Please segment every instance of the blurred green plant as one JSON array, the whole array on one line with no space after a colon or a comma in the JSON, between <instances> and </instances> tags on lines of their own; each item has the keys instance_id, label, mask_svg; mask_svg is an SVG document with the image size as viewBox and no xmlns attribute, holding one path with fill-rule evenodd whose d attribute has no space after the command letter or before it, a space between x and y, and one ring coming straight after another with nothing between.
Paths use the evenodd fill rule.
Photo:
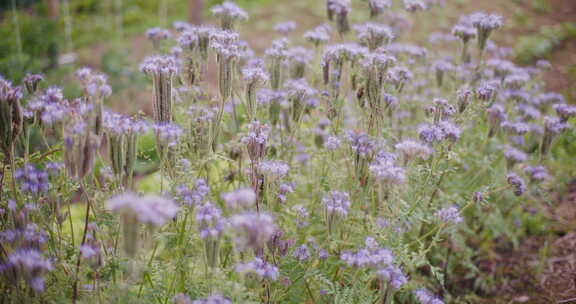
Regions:
<instances>
[{"instance_id":1,"label":"blurred green plant","mask_svg":"<svg viewBox=\"0 0 576 304\"><path fill-rule=\"evenodd\" d=\"M563 23L552 26L544 26L537 35L523 36L518 39L514 47L514 57L520 62L525 64L534 62L535 60L545 58L556 48L568 39L576 37L576 23Z\"/></svg>"}]
</instances>

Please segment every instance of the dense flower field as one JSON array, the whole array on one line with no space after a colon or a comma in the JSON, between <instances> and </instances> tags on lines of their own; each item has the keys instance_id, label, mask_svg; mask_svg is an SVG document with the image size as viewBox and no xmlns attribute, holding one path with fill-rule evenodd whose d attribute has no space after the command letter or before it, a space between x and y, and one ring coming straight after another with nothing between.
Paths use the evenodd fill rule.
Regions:
<instances>
[{"instance_id":1,"label":"dense flower field","mask_svg":"<svg viewBox=\"0 0 576 304\"><path fill-rule=\"evenodd\" d=\"M555 177L548 167L556 140L571 129L576 107L566 103L560 94L545 91L540 75L550 64L542 60L532 67L520 67L506 59L510 52L489 40L501 30L505 20L497 14L481 12L463 16L451 31L433 39L453 42L458 48L432 49L402 42L408 20L417 21L436 1L406 0L392 4L390 0L369 0L361 3L363 21L351 24L351 4L345 0L326 0L327 21L303 34L308 45L296 46L289 40L297 24L288 20L273 27L279 38L258 58L236 30L249 15L232 1L211 8L219 26L174 23L173 29L151 28L146 33L156 52L141 62L140 70L150 79L154 116L116 114L103 105L113 92L106 76L90 68L80 68L74 74L83 94L65 97L60 87L46 85L44 75L28 74L20 85L0 77L0 135L3 160L0 191L0 286L2 303L413 303L432 304L467 301L471 303L491 289L491 277L475 264L481 248L500 238L518 244L535 216L526 202L546 200ZM217 70L217 91L207 90L207 74ZM136 173L143 163L158 169L148 177ZM31 149L33 140L41 141L42 150ZM155 143L154 151L143 151L150 140Z\"/></svg>"}]
</instances>

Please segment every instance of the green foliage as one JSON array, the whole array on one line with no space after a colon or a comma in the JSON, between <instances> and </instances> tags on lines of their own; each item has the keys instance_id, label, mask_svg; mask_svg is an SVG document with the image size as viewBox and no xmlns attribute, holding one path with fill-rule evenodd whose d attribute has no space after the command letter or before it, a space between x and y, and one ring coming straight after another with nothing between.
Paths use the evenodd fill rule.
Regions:
<instances>
[{"instance_id":1,"label":"green foliage","mask_svg":"<svg viewBox=\"0 0 576 304\"><path fill-rule=\"evenodd\" d=\"M546 26L541 29L539 34L537 35L524 36L519 38L515 45L514 50L515 57L522 63L531 63L538 59L545 58L558 46L568 38L575 37L576 29L576 24L572 23L564 23L553 26Z\"/></svg>"}]
</instances>

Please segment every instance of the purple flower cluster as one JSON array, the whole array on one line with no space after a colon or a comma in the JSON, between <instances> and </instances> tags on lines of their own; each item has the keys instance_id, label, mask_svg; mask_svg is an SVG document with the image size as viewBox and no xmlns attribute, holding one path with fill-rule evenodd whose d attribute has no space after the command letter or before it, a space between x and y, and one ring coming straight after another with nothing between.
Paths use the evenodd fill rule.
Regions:
<instances>
[{"instance_id":1,"label":"purple flower cluster","mask_svg":"<svg viewBox=\"0 0 576 304\"><path fill-rule=\"evenodd\" d=\"M418 289L414 291L414 294L417 300L422 304L444 304L444 302L429 291L425 289Z\"/></svg>"},{"instance_id":2,"label":"purple flower cluster","mask_svg":"<svg viewBox=\"0 0 576 304\"><path fill-rule=\"evenodd\" d=\"M196 213L196 220L198 224L200 236L203 240L209 238L214 239L218 238L223 232L226 222L224 218L222 217L222 213L220 209L211 203L207 202L197 208Z\"/></svg>"},{"instance_id":3,"label":"purple flower cluster","mask_svg":"<svg viewBox=\"0 0 576 304\"><path fill-rule=\"evenodd\" d=\"M341 260L345 262L349 267L362 268L372 268L377 269L391 265L394 261L394 257L391 251L385 248L379 247L378 248L378 244L372 244L368 241L366 247L362 248L355 252L351 251L346 251L341 254ZM371 238L366 238L368 240Z\"/></svg>"},{"instance_id":4,"label":"purple flower cluster","mask_svg":"<svg viewBox=\"0 0 576 304\"><path fill-rule=\"evenodd\" d=\"M48 176L47 172L37 168L31 164L27 164L22 168L16 170L14 177L19 182L21 191L34 195L39 195L43 193L48 191L49 187Z\"/></svg>"},{"instance_id":5,"label":"purple flower cluster","mask_svg":"<svg viewBox=\"0 0 576 304\"><path fill-rule=\"evenodd\" d=\"M213 294L208 297L204 299L201 299L195 300L190 304L232 304L232 301L219 294ZM186 303L175 303L178 304L188 304Z\"/></svg>"},{"instance_id":6,"label":"purple flower cluster","mask_svg":"<svg viewBox=\"0 0 576 304\"><path fill-rule=\"evenodd\" d=\"M21 249L13 252L8 255L5 263L0 265L0 273L15 283L18 283L22 280L26 281L33 290L37 293L43 292L45 287L44 274L53 270L53 266L50 260L43 257L39 251L34 249Z\"/></svg>"},{"instance_id":7,"label":"purple flower cluster","mask_svg":"<svg viewBox=\"0 0 576 304\"><path fill-rule=\"evenodd\" d=\"M392 265L387 265L387 266L377 271L377 275L384 281L388 283L393 289L400 289L403 285L407 283L408 280L406 276L400 268L396 266Z\"/></svg>"},{"instance_id":8,"label":"purple flower cluster","mask_svg":"<svg viewBox=\"0 0 576 304\"><path fill-rule=\"evenodd\" d=\"M107 202L108 209L119 214L125 214L136 217L139 222L158 227L162 226L167 222L175 217L179 208L172 200L156 196L147 196L141 197L131 193L124 193L111 198Z\"/></svg>"},{"instance_id":9,"label":"purple flower cluster","mask_svg":"<svg viewBox=\"0 0 576 304\"><path fill-rule=\"evenodd\" d=\"M275 224L271 215L264 213L257 213L247 212L245 213L235 215L230 218L230 226L234 233L236 234L235 241L237 248L242 251L249 249L258 250L264 247L264 246L273 235L277 229Z\"/></svg>"},{"instance_id":10,"label":"purple flower cluster","mask_svg":"<svg viewBox=\"0 0 576 304\"><path fill-rule=\"evenodd\" d=\"M267 263L260 258L257 257L252 260L246 263L240 263L236 265L236 272L243 274L251 274L255 275L258 279L265 280L275 281L279 278L279 273L278 268L271 264Z\"/></svg>"},{"instance_id":11,"label":"purple flower cluster","mask_svg":"<svg viewBox=\"0 0 576 304\"><path fill-rule=\"evenodd\" d=\"M188 206L195 206L199 205L205 201L210 192L210 188L204 179L198 179L195 183L193 189L191 189L185 185L179 185L176 189L177 196L182 202Z\"/></svg>"},{"instance_id":12,"label":"purple flower cluster","mask_svg":"<svg viewBox=\"0 0 576 304\"><path fill-rule=\"evenodd\" d=\"M175 146L178 142L183 133L182 129L179 125L171 123L160 122L153 125L152 127L155 132L157 139L161 144L166 145L170 147Z\"/></svg>"},{"instance_id":13,"label":"purple flower cluster","mask_svg":"<svg viewBox=\"0 0 576 304\"><path fill-rule=\"evenodd\" d=\"M446 223L457 224L461 223L463 220L463 218L460 213L459 209L455 206L449 206L438 210L435 214L435 216L439 218L442 221Z\"/></svg>"},{"instance_id":14,"label":"purple flower cluster","mask_svg":"<svg viewBox=\"0 0 576 304\"><path fill-rule=\"evenodd\" d=\"M327 194L322 198L322 203L324 206L327 214L331 217L335 215L343 217L347 215L351 204L350 198L348 193L340 191L333 190Z\"/></svg>"},{"instance_id":15,"label":"purple flower cluster","mask_svg":"<svg viewBox=\"0 0 576 304\"><path fill-rule=\"evenodd\" d=\"M241 188L234 191L222 194L222 198L226 204L228 208L239 210L237 209L242 209L251 207L255 203L256 199L256 194L252 188Z\"/></svg>"}]
</instances>

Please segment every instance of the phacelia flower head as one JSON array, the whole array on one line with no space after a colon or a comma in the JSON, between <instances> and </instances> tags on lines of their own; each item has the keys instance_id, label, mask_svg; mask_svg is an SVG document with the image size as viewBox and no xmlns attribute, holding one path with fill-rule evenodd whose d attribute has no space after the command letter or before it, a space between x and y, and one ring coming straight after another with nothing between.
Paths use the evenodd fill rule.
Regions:
<instances>
[{"instance_id":1,"label":"phacelia flower head","mask_svg":"<svg viewBox=\"0 0 576 304\"><path fill-rule=\"evenodd\" d=\"M147 196L141 197L131 193L125 193L117 196L113 197L107 201L107 208L113 212L121 214L127 214L136 218L139 222L153 226L158 227L162 226L168 221L175 217L179 207L170 199L157 196Z\"/></svg>"},{"instance_id":2,"label":"phacelia flower head","mask_svg":"<svg viewBox=\"0 0 576 304\"><path fill-rule=\"evenodd\" d=\"M196 213L196 221L199 227L200 238L205 239L209 238L212 239L216 239L222 234L225 227L225 220L222 216L222 213L220 209L211 203L207 202L197 208Z\"/></svg>"},{"instance_id":3,"label":"phacelia flower head","mask_svg":"<svg viewBox=\"0 0 576 304\"><path fill-rule=\"evenodd\" d=\"M243 274L250 274L254 275L259 279L264 280L277 281L279 274L278 268L271 264L267 263L260 258L256 257L252 261L245 263L240 263L236 265L236 272Z\"/></svg>"},{"instance_id":4,"label":"phacelia flower head","mask_svg":"<svg viewBox=\"0 0 576 304\"><path fill-rule=\"evenodd\" d=\"M324 206L327 213L330 214L335 214L342 217L346 216L351 205L349 194L347 192L332 190L322 198L322 202Z\"/></svg>"},{"instance_id":5,"label":"phacelia flower head","mask_svg":"<svg viewBox=\"0 0 576 304\"><path fill-rule=\"evenodd\" d=\"M416 141L410 140L405 140L395 145L395 149L403 156L405 160L409 160L417 158L424 160L428 159L428 158L433 152L431 148Z\"/></svg>"},{"instance_id":6,"label":"phacelia flower head","mask_svg":"<svg viewBox=\"0 0 576 304\"><path fill-rule=\"evenodd\" d=\"M384 12L385 9L389 9L392 5L392 1L390 0L368 0L368 3L370 11L370 18L374 18L380 15Z\"/></svg>"},{"instance_id":7,"label":"phacelia flower head","mask_svg":"<svg viewBox=\"0 0 576 304\"><path fill-rule=\"evenodd\" d=\"M248 212L236 215L235 215L230 218L230 226L235 235L234 240L237 248L241 251L249 249L258 250L263 248L277 229L274 223L272 216L266 213L261 213Z\"/></svg>"},{"instance_id":8,"label":"phacelia flower head","mask_svg":"<svg viewBox=\"0 0 576 304\"><path fill-rule=\"evenodd\" d=\"M29 94L33 94L37 91L39 83L45 78L42 74L37 74L27 73L24 78L23 81L27 91Z\"/></svg>"},{"instance_id":9,"label":"phacelia flower head","mask_svg":"<svg viewBox=\"0 0 576 304\"><path fill-rule=\"evenodd\" d=\"M256 194L252 188L241 188L234 191L222 194L221 196L224 201L229 208L234 209L239 209L251 207L255 203L256 199Z\"/></svg>"},{"instance_id":10,"label":"phacelia flower head","mask_svg":"<svg viewBox=\"0 0 576 304\"><path fill-rule=\"evenodd\" d=\"M357 37L361 45L367 46L370 50L374 50L379 47L384 46L388 44L393 40L395 36L392 29L385 25L377 23L369 23L371 22L363 24L354 26L354 28L357 33Z\"/></svg>"},{"instance_id":11,"label":"phacelia flower head","mask_svg":"<svg viewBox=\"0 0 576 304\"><path fill-rule=\"evenodd\" d=\"M15 171L14 177L20 184L21 191L35 195L39 195L43 193L48 191L49 186L48 179L48 173L35 167L35 166L31 164L27 164L22 168Z\"/></svg>"},{"instance_id":12,"label":"phacelia flower head","mask_svg":"<svg viewBox=\"0 0 576 304\"><path fill-rule=\"evenodd\" d=\"M227 1L219 5L217 5L211 8L211 12L215 17L219 17L221 20L221 28L228 30L233 30L235 22L240 21L246 20L248 17L248 15L245 10L244 10L233 2L231 1Z\"/></svg>"},{"instance_id":13,"label":"phacelia flower head","mask_svg":"<svg viewBox=\"0 0 576 304\"><path fill-rule=\"evenodd\" d=\"M412 12L422 11L427 9L428 8L427 3L421 0L404 0L403 3L404 3L404 7L407 11Z\"/></svg>"},{"instance_id":14,"label":"phacelia flower head","mask_svg":"<svg viewBox=\"0 0 576 304\"><path fill-rule=\"evenodd\" d=\"M444 302L429 291L425 289L421 288L414 291L414 294L417 300L422 304L444 304Z\"/></svg>"},{"instance_id":15,"label":"phacelia flower head","mask_svg":"<svg viewBox=\"0 0 576 304\"><path fill-rule=\"evenodd\" d=\"M5 275L17 282L18 282L22 279L37 293L43 292L45 287L42 275L53 270L53 266L49 259L44 258L39 251L32 249L19 249L9 254L7 258L6 263L0 266L0 273Z\"/></svg>"},{"instance_id":16,"label":"phacelia flower head","mask_svg":"<svg viewBox=\"0 0 576 304\"><path fill-rule=\"evenodd\" d=\"M442 221L446 223L456 224L460 223L464 220L463 219L458 208L455 206L448 206L437 211L435 215Z\"/></svg>"},{"instance_id":17,"label":"phacelia flower head","mask_svg":"<svg viewBox=\"0 0 576 304\"><path fill-rule=\"evenodd\" d=\"M469 16L469 19L472 25L477 29L478 45L480 51L484 51L486 47L487 41L490 35L493 31L502 27L503 23L503 19L501 16L493 14L487 14L483 12L476 12Z\"/></svg>"},{"instance_id":18,"label":"phacelia flower head","mask_svg":"<svg viewBox=\"0 0 576 304\"><path fill-rule=\"evenodd\" d=\"M327 25L322 25L315 28L304 33L304 39L312 43L317 47L328 42L330 39L330 35L329 26Z\"/></svg>"},{"instance_id":19,"label":"phacelia flower head","mask_svg":"<svg viewBox=\"0 0 576 304\"><path fill-rule=\"evenodd\" d=\"M527 189L526 185L524 181L520 176L515 173L511 172L506 177L508 184L513 188L515 196L521 196Z\"/></svg>"},{"instance_id":20,"label":"phacelia flower head","mask_svg":"<svg viewBox=\"0 0 576 304\"><path fill-rule=\"evenodd\" d=\"M408 280L406 276L400 268L393 265L389 265L377 271L378 276L392 287L395 289L399 289L405 284L406 284Z\"/></svg>"},{"instance_id":21,"label":"phacelia flower head","mask_svg":"<svg viewBox=\"0 0 576 304\"><path fill-rule=\"evenodd\" d=\"M195 206L205 202L210 192L210 188L204 179L197 179L192 189L185 185L179 185L176 189L177 197L185 204L189 206Z\"/></svg>"},{"instance_id":22,"label":"phacelia flower head","mask_svg":"<svg viewBox=\"0 0 576 304\"><path fill-rule=\"evenodd\" d=\"M159 48L161 42L171 37L171 34L169 30L158 27L154 27L147 30L146 33L147 38L151 41L155 49Z\"/></svg>"}]
</instances>

